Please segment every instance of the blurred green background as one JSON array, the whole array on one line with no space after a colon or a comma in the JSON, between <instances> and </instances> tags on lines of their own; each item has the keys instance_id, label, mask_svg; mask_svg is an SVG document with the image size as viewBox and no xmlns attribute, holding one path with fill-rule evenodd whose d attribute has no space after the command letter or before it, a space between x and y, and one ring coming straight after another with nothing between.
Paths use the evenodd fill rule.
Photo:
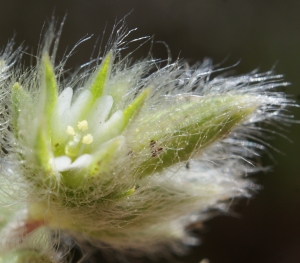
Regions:
<instances>
[{"instance_id":1,"label":"blurred green background","mask_svg":"<svg viewBox=\"0 0 300 263\"><path fill-rule=\"evenodd\" d=\"M67 15L60 44L58 55L61 58L66 50L70 50L78 40L85 36L94 34L93 39L82 44L66 65L71 68L88 61L97 38L101 40L103 31L106 26L106 33L102 40L104 44L115 22L131 12L126 20L129 28L138 28L128 39L132 39L143 36L154 36L155 41L164 41L169 45L173 58L182 57L192 64L206 57L212 58L215 63L223 62L222 66L231 66L239 61L239 65L233 68L233 73L242 74L257 68L262 72L275 68L276 73L284 74L284 79L292 84L283 90L299 102L300 83L300 0L144 0L62 0L58 1L34 0L0 0L0 46L4 47L13 36L18 46L23 43L29 53L36 54L44 22L50 22L53 14L60 19ZM204 258L210 259L210 263L300 263L300 140L300 124L295 124L284 133L292 142L277 136L268 139L271 144L283 153L278 153L273 149L268 149L273 158L267 156L261 161L265 166L273 165L272 172L253 175L254 180L264 188L254 198L240 201L233 208L234 216L219 216L207 222L199 234L202 240L202 245L191 249L191 255L177 259L183 262L197 263ZM167 58L167 49L163 44L155 43L153 49L156 58ZM145 45L132 55L137 59L146 56L150 45ZM291 110L296 119L300 121L300 110L295 108ZM24 58L29 64L33 57L25 54ZM134 262L146 262L146 259L135 259Z\"/></svg>"}]
</instances>

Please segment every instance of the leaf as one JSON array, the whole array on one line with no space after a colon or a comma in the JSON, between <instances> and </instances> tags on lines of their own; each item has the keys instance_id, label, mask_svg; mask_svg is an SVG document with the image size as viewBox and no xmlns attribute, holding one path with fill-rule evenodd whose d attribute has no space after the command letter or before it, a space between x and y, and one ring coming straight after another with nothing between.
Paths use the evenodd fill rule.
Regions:
<instances>
[{"instance_id":1,"label":"leaf","mask_svg":"<svg viewBox=\"0 0 300 263\"><path fill-rule=\"evenodd\" d=\"M133 153L132 163L137 166L137 174L144 176L148 175L154 172L158 172L177 163L188 161L194 154L198 154L207 147L213 143L225 137L234 128L243 122L256 108L256 104L247 103L247 100L251 101L251 96L229 96L205 98L199 97L197 101L179 102L173 101L173 105L164 109L157 109L155 115L152 111L150 117L142 119L138 124L139 128L133 129L132 141L127 142L131 145Z\"/></svg>"}]
</instances>

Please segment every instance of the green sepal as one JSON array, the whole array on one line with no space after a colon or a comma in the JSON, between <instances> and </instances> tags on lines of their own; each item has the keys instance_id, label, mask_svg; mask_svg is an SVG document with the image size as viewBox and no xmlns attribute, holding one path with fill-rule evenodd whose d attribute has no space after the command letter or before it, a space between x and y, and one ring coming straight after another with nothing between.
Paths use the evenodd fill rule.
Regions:
<instances>
[{"instance_id":1,"label":"green sepal","mask_svg":"<svg viewBox=\"0 0 300 263\"><path fill-rule=\"evenodd\" d=\"M105 57L99 67L96 73L96 76L90 89L91 92L93 96L93 102L97 99L103 95L103 90L104 92L105 85L108 79L109 78L113 60L113 53L111 50Z\"/></svg>"},{"instance_id":2,"label":"green sepal","mask_svg":"<svg viewBox=\"0 0 300 263\"><path fill-rule=\"evenodd\" d=\"M85 169L79 170L78 169L74 170L72 168L72 170L61 172L62 178L62 180L65 186L69 187L67 188L78 189L83 189L83 185L86 178L86 173Z\"/></svg>"},{"instance_id":3,"label":"green sepal","mask_svg":"<svg viewBox=\"0 0 300 263\"><path fill-rule=\"evenodd\" d=\"M116 193L114 192L104 197L103 199L112 200L122 199L123 198L128 197L134 194L136 189L135 187L134 187L130 189L120 193L121 192Z\"/></svg>"},{"instance_id":4,"label":"green sepal","mask_svg":"<svg viewBox=\"0 0 300 263\"><path fill-rule=\"evenodd\" d=\"M57 102L58 93L55 75L54 71L49 55L45 53L42 58L42 75L42 89L37 102L40 105L41 111L37 112L36 134L34 138L34 142L33 146L36 165L41 170L48 175L53 173L52 163L51 165L50 160L52 159L51 138L50 123L54 108Z\"/></svg>"},{"instance_id":5,"label":"green sepal","mask_svg":"<svg viewBox=\"0 0 300 263\"><path fill-rule=\"evenodd\" d=\"M58 89L56 81L56 79L54 71L49 55L45 53L42 60L43 62L44 75L45 95L45 99L44 103L45 109L45 115L49 124L47 125L50 125L51 118L53 110L56 104L58 97Z\"/></svg>"},{"instance_id":6,"label":"green sepal","mask_svg":"<svg viewBox=\"0 0 300 263\"><path fill-rule=\"evenodd\" d=\"M0 255L0 263L51 263L53 262L49 257L38 252L32 249L18 249L9 252L2 255Z\"/></svg>"},{"instance_id":7,"label":"green sepal","mask_svg":"<svg viewBox=\"0 0 300 263\"><path fill-rule=\"evenodd\" d=\"M45 172L51 172L52 168L50 161L52 157L52 153L50 145L49 138L48 134L46 130L43 122L41 122L36 132L37 132L35 140L35 145L34 145L36 161L37 162L37 166L42 168Z\"/></svg>"},{"instance_id":8,"label":"green sepal","mask_svg":"<svg viewBox=\"0 0 300 263\"><path fill-rule=\"evenodd\" d=\"M192 158L194 154L200 154L206 147L228 135L230 131L243 122L256 109L256 105L245 106L248 96L235 96L213 97L202 99L199 96L199 102L191 101L179 104L175 102L173 107L170 107L165 110L161 109L157 114L152 114L151 118L144 118L145 126L141 123L139 129L136 129L136 133L133 137L135 142L131 143L133 153L146 154L147 158L140 163L137 174L144 176L160 171L175 164L185 162ZM138 160L134 160L134 154L132 163L135 165Z\"/></svg>"},{"instance_id":9,"label":"green sepal","mask_svg":"<svg viewBox=\"0 0 300 263\"><path fill-rule=\"evenodd\" d=\"M12 107L12 122L15 136L19 135L18 134L19 129L18 125L18 121L20 113L21 107L23 103L27 103L28 106L32 105L32 102L30 96L21 86L17 81L12 87L12 93L11 97Z\"/></svg>"},{"instance_id":10,"label":"green sepal","mask_svg":"<svg viewBox=\"0 0 300 263\"><path fill-rule=\"evenodd\" d=\"M139 111L142 107L147 97L149 96L150 92L150 88L146 88L139 94L131 104L127 106L125 110L123 111L124 115L124 118L123 129L126 128L126 127L131 120Z\"/></svg>"}]
</instances>

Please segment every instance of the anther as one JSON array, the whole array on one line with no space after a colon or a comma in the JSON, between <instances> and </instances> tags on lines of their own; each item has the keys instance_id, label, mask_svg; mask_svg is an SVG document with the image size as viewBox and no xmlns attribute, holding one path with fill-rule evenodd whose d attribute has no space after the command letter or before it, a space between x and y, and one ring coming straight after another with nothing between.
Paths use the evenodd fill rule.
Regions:
<instances>
[{"instance_id":1,"label":"anther","mask_svg":"<svg viewBox=\"0 0 300 263\"><path fill-rule=\"evenodd\" d=\"M77 127L79 130L84 131L88 129L88 122L86 120L82 120L84 121L78 122Z\"/></svg>"},{"instance_id":2,"label":"anther","mask_svg":"<svg viewBox=\"0 0 300 263\"><path fill-rule=\"evenodd\" d=\"M72 126L68 126L66 132L69 136L70 135L75 136L76 134L73 127Z\"/></svg>"},{"instance_id":3,"label":"anther","mask_svg":"<svg viewBox=\"0 0 300 263\"><path fill-rule=\"evenodd\" d=\"M82 140L82 143L85 144L91 144L93 141L93 136L90 134L88 134L84 136Z\"/></svg>"}]
</instances>

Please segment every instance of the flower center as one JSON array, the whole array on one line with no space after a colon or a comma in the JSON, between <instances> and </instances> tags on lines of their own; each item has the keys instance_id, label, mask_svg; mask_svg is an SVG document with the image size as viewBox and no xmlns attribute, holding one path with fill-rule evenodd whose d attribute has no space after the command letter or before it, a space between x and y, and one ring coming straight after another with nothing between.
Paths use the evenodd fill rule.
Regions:
<instances>
[{"instance_id":1,"label":"flower center","mask_svg":"<svg viewBox=\"0 0 300 263\"><path fill-rule=\"evenodd\" d=\"M88 130L88 122L85 120L81 121L79 121L76 128L76 132L75 130L72 126L68 126L66 132L69 137L69 140L65 147L65 151L64 151L67 156L73 159L80 155L83 151L85 145L91 144L93 141L93 136L89 133L85 132Z\"/></svg>"}]
</instances>

